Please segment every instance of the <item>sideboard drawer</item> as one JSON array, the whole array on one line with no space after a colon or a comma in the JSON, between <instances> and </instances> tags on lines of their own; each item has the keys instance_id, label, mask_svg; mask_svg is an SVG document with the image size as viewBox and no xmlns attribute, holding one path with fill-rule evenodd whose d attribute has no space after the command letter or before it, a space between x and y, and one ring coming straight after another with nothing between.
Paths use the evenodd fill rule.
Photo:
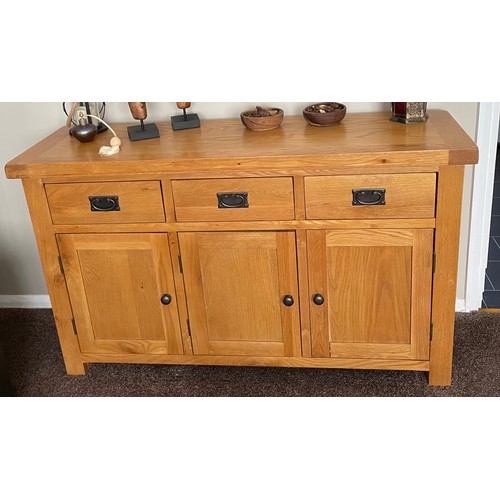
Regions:
<instances>
[{"instance_id":1,"label":"sideboard drawer","mask_svg":"<svg viewBox=\"0 0 500 500\"><path fill-rule=\"evenodd\" d=\"M53 224L84 224L119 223L165 222L165 217L160 181L133 181L131 182L73 183L61 184L46 184L45 188Z\"/></svg>"},{"instance_id":2,"label":"sideboard drawer","mask_svg":"<svg viewBox=\"0 0 500 500\"><path fill-rule=\"evenodd\" d=\"M419 173L415 174L346 175L305 177L305 184L306 218L311 219L359 219L382 218L434 218L435 211L436 175L432 173Z\"/></svg>"},{"instance_id":3,"label":"sideboard drawer","mask_svg":"<svg viewBox=\"0 0 500 500\"><path fill-rule=\"evenodd\" d=\"M284 178L252 178L230 179L173 180L172 187L176 218L180 222L215 221L239 221L294 220L294 202L292 177Z\"/></svg>"}]
</instances>

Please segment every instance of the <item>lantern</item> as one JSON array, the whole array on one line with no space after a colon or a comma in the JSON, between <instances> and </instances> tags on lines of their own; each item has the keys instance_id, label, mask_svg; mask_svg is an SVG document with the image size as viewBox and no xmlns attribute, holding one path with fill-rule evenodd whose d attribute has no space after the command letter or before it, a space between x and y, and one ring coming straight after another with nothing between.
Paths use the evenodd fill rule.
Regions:
<instances>
[{"instance_id":1,"label":"lantern","mask_svg":"<svg viewBox=\"0 0 500 500\"><path fill-rule=\"evenodd\" d=\"M392 116L390 120L402 123L407 123L424 122L429 118L426 112L427 108L427 102L392 102Z\"/></svg>"},{"instance_id":2,"label":"lantern","mask_svg":"<svg viewBox=\"0 0 500 500\"><path fill-rule=\"evenodd\" d=\"M73 125L79 125L81 118L85 119L88 123L96 125L98 134L108 130L108 127L98 120L89 117L87 118L88 115L92 115L104 120L106 108L106 102L87 102L69 103L63 102L63 110L67 117L70 112L70 108L73 112L71 119ZM67 110L66 104L70 104ZM76 105L74 109L72 104Z\"/></svg>"}]
</instances>

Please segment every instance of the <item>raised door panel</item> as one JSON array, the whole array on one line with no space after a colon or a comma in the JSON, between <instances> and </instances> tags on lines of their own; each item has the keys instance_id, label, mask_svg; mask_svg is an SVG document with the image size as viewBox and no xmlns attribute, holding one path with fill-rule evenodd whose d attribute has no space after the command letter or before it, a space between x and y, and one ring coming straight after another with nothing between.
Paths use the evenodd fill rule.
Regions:
<instances>
[{"instance_id":1,"label":"raised door panel","mask_svg":"<svg viewBox=\"0 0 500 500\"><path fill-rule=\"evenodd\" d=\"M320 357L402 359L429 359L429 349L433 230L348 230L308 231L313 356ZM321 296L322 300L313 301L316 295Z\"/></svg>"},{"instance_id":2,"label":"raised door panel","mask_svg":"<svg viewBox=\"0 0 500 500\"><path fill-rule=\"evenodd\" d=\"M299 356L301 352L298 304L298 293L295 236L293 232L219 232L215 233L181 233L179 235L194 354L268 356ZM286 295L292 296L294 303L287 307L283 301Z\"/></svg>"},{"instance_id":3,"label":"raised door panel","mask_svg":"<svg viewBox=\"0 0 500 500\"><path fill-rule=\"evenodd\" d=\"M134 234L104 235L69 234L57 236L80 344L82 352L95 353L182 354L183 350L167 235L157 234ZM161 300L164 295L169 295L170 303L164 304Z\"/></svg>"}]
</instances>

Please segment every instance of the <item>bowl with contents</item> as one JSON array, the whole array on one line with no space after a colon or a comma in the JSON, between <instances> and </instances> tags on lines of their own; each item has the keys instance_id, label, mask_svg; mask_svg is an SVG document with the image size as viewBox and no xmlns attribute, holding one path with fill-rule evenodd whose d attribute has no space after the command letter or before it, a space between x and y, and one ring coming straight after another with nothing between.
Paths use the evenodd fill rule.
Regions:
<instances>
[{"instance_id":1,"label":"bowl with contents","mask_svg":"<svg viewBox=\"0 0 500 500\"><path fill-rule=\"evenodd\" d=\"M271 130L279 127L283 120L284 114L283 109L272 107L267 107L265 108L258 106L255 109L242 112L240 115L243 125L250 130L259 131Z\"/></svg>"},{"instance_id":2,"label":"bowl with contents","mask_svg":"<svg viewBox=\"0 0 500 500\"><path fill-rule=\"evenodd\" d=\"M333 102L325 102L323 103L318 103L307 106L303 111L303 116L308 123L314 126L330 126L338 123L346 116L346 107L344 104Z\"/></svg>"}]
</instances>

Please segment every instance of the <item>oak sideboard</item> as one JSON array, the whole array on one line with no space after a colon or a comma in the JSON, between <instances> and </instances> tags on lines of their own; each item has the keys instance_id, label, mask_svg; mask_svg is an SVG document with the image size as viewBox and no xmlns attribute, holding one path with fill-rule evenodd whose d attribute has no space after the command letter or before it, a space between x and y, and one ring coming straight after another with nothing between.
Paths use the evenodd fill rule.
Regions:
<instances>
[{"instance_id":1,"label":"oak sideboard","mask_svg":"<svg viewBox=\"0 0 500 500\"><path fill-rule=\"evenodd\" d=\"M112 134L108 130L89 143L80 143L63 127L5 165L7 178L22 180L41 259L67 373L83 376L92 363L148 363L402 370L427 372L429 385L451 384L456 285L464 166L478 162L478 148L447 111L431 110L427 123L402 124L390 121L390 113L349 113L341 123L331 127L311 127L301 116L286 116L280 128L263 132L248 131L238 119L204 120L200 128L173 132L170 123L158 123L160 138L132 142L127 139L127 124L111 124L123 143L120 153L101 158L98 146L108 144Z\"/></svg>"}]
</instances>

